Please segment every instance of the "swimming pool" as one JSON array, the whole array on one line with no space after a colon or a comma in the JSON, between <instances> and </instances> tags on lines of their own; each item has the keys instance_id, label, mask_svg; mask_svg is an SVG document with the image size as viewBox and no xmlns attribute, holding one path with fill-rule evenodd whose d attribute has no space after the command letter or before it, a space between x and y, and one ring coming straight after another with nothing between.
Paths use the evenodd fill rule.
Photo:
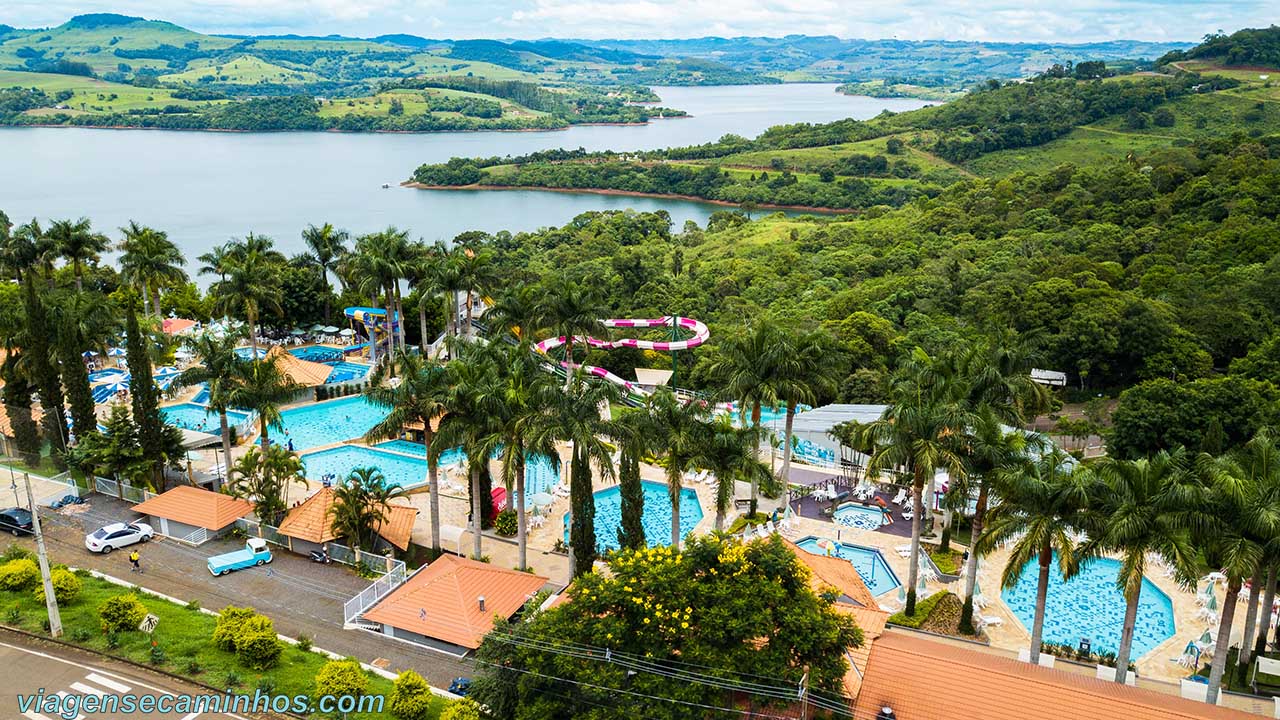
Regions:
<instances>
[{"instance_id":1,"label":"swimming pool","mask_svg":"<svg viewBox=\"0 0 1280 720\"><path fill-rule=\"evenodd\" d=\"M360 467L377 467L384 476L388 485L409 488L421 486L426 483L426 464L424 460L362 446L344 445L301 456L306 475L310 480L321 481L324 475L333 474L341 481L347 477L353 469Z\"/></svg>"},{"instance_id":2,"label":"swimming pool","mask_svg":"<svg viewBox=\"0 0 1280 720\"><path fill-rule=\"evenodd\" d=\"M342 360L344 356L341 348L317 345L313 345L302 347L290 348L288 352L298 358L304 360L321 363Z\"/></svg>"},{"instance_id":3,"label":"swimming pool","mask_svg":"<svg viewBox=\"0 0 1280 720\"><path fill-rule=\"evenodd\" d=\"M272 437L282 443L292 440L296 449L303 449L361 437L389 414L389 410L371 404L362 396L353 396L345 398L285 410L281 414L285 432L273 432Z\"/></svg>"},{"instance_id":4,"label":"swimming pool","mask_svg":"<svg viewBox=\"0 0 1280 720\"><path fill-rule=\"evenodd\" d=\"M220 434L220 421L219 414L205 406L194 403L185 403L160 408L163 419L167 424L186 429L213 434ZM239 410L229 409L227 413L229 427L239 426L251 417L251 413Z\"/></svg>"},{"instance_id":5,"label":"swimming pool","mask_svg":"<svg viewBox=\"0 0 1280 720\"><path fill-rule=\"evenodd\" d=\"M878 550L861 546L825 540L833 549L832 553L819 546L820 538L811 536L798 541L797 546L809 553L817 555L832 555L849 560L871 593L877 596L899 588L901 583Z\"/></svg>"},{"instance_id":6,"label":"swimming pool","mask_svg":"<svg viewBox=\"0 0 1280 720\"><path fill-rule=\"evenodd\" d=\"M107 382L113 382L117 381L123 376L127 374L125 370L114 368L108 368L93 372L88 374L89 382L92 384Z\"/></svg>"},{"instance_id":7,"label":"swimming pool","mask_svg":"<svg viewBox=\"0 0 1280 720\"><path fill-rule=\"evenodd\" d=\"M340 383L363 379L368 374L370 367L364 364L342 361L338 362L325 362L324 364L331 366L333 368L325 383Z\"/></svg>"},{"instance_id":8,"label":"swimming pool","mask_svg":"<svg viewBox=\"0 0 1280 720\"><path fill-rule=\"evenodd\" d=\"M1093 652L1115 652L1118 648L1125 612L1125 600L1116 585L1120 563L1110 558L1095 559L1085 566L1070 582L1062 582L1054 557L1054 569L1050 572L1043 633L1043 642L1078 646L1081 637L1089 637ZM1147 653L1174 634L1175 628L1171 599L1145 577L1140 592L1132 655L1135 659ZM1023 569L1016 587L1002 590L1001 597L1028 630L1033 625L1038 569L1038 561L1032 560Z\"/></svg>"},{"instance_id":9,"label":"swimming pool","mask_svg":"<svg viewBox=\"0 0 1280 720\"><path fill-rule=\"evenodd\" d=\"M531 495L542 492L549 492L559 481L559 476L549 457L542 455L532 455L527 458L526 469L526 492ZM423 444L401 439L377 443L376 448L409 454L423 459L427 455ZM460 448L453 448L443 453L438 465L442 468L462 462L467 458ZM492 457L497 458L497 453Z\"/></svg>"},{"instance_id":10,"label":"swimming pool","mask_svg":"<svg viewBox=\"0 0 1280 720\"><path fill-rule=\"evenodd\" d=\"M875 530L888 522L879 508L870 507L855 503L844 503L837 508L833 515L833 520L840 525L861 529Z\"/></svg>"},{"instance_id":11,"label":"swimming pool","mask_svg":"<svg viewBox=\"0 0 1280 720\"><path fill-rule=\"evenodd\" d=\"M209 396L209 391L207 383L201 383L199 386L199 390L193 398L191 402L203 405L207 403Z\"/></svg>"},{"instance_id":12,"label":"swimming pool","mask_svg":"<svg viewBox=\"0 0 1280 720\"><path fill-rule=\"evenodd\" d=\"M666 484L642 480L644 503L642 522L648 546L653 547L670 545L671 529L671 505ZM620 488L615 486L594 493L596 515L594 521L597 547L602 552L618 549L617 531L621 523L621 509ZM701 520L703 515L696 491L690 488L683 488L681 492L680 517L680 530L682 537L692 531ZM564 541L569 542L570 513L564 513Z\"/></svg>"}]
</instances>

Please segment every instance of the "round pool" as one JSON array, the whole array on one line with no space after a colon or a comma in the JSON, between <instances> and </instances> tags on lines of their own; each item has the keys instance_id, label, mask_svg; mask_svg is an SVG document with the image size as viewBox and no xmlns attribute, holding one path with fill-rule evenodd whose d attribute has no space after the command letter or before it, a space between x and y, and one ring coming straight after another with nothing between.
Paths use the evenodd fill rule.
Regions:
<instances>
[{"instance_id":1,"label":"round pool","mask_svg":"<svg viewBox=\"0 0 1280 720\"><path fill-rule=\"evenodd\" d=\"M648 547L670 546L672 509L666 484L642 480L644 502L642 522ZM600 552L615 550L619 547L617 532L621 524L621 510L620 487L614 486L594 493L595 505L594 523L597 545ZM696 491L690 488L683 488L681 492L680 517L680 532L682 537L692 531L702 519L703 513ZM564 541L569 542L570 513L564 513Z\"/></svg>"},{"instance_id":2,"label":"round pool","mask_svg":"<svg viewBox=\"0 0 1280 720\"><path fill-rule=\"evenodd\" d=\"M1055 558L1049 579L1043 635L1043 642L1078 646L1081 638L1089 638L1093 652L1116 652L1123 626L1126 602L1116 584L1120 563L1113 559L1101 558L1091 561L1070 581L1064 582L1058 572ZM1175 626L1171 599L1148 579L1144 578L1141 589L1131 657L1137 658L1149 652L1174 634ZM1003 600L1028 630L1033 625L1039 562L1033 559L1023 568L1017 585L1000 593Z\"/></svg>"},{"instance_id":3,"label":"round pool","mask_svg":"<svg viewBox=\"0 0 1280 720\"><path fill-rule=\"evenodd\" d=\"M888 522L883 513L878 507L867 506L856 503L844 503L837 508L833 514L833 520L838 524L848 527L871 530L877 529Z\"/></svg>"}]
</instances>

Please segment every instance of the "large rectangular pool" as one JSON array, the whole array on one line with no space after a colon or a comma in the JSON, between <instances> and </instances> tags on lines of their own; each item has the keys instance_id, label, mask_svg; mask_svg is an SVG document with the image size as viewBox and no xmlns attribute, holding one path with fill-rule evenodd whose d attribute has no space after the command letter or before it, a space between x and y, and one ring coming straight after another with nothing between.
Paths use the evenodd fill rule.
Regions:
<instances>
[{"instance_id":1,"label":"large rectangular pool","mask_svg":"<svg viewBox=\"0 0 1280 720\"><path fill-rule=\"evenodd\" d=\"M325 475L332 474L341 482L357 467L376 467L383 475L388 485L412 488L425 485L427 466L425 460L362 446L345 445L301 456L306 476L311 481L322 481Z\"/></svg>"},{"instance_id":2,"label":"large rectangular pool","mask_svg":"<svg viewBox=\"0 0 1280 720\"><path fill-rule=\"evenodd\" d=\"M283 444L292 439L295 449L300 450L362 437L389 414L389 410L369 403L363 396L351 396L345 398L288 409L281 413L285 432L272 432L272 437Z\"/></svg>"},{"instance_id":3,"label":"large rectangular pool","mask_svg":"<svg viewBox=\"0 0 1280 720\"><path fill-rule=\"evenodd\" d=\"M527 457L526 470L526 492L531 495L543 492L550 492L559 481L558 474L550 458L543 455L531 455ZM427 449L420 443L398 439L377 443L376 448L412 455L421 458L425 458ZM466 456L460 448L452 448L442 453L438 466L442 469L466 460ZM497 458L497 453L492 457Z\"/></svg>"},{"instance_id":4,"label":"large rectangular pool","mask_svg":"<svg viewBox=\"0 0 1280 720\"><path fill-rule=\"evenodd\" d=\"M219 414L203 405L192 403L185 403L160 408L163 419L167 424L185 429L212 434L220 434L220 421ZM251 414L247 412L233 409L227 411L229 426L238 426L250 418Z\"/></svg>"}]
</instances>

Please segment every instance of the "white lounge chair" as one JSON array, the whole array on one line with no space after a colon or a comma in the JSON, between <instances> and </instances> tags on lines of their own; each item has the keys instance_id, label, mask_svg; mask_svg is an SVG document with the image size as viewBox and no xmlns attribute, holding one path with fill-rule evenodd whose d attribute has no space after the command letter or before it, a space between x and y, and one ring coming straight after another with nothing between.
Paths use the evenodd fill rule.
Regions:
<instances>
[{"instance_id":1,"label":"white lounge chair","mask_svg":"<svg viewBox=\"0 0 1280 720\"><path fill-rule=\"evenodd\" d=\"M1002 618L998 616L991 616L981 615L979 618L979 627L997 627L1002 626L1003 622Z\"/></svg>"},{"instance_id":2,"label":"white lounge chair","mask_svg":"<svg viewBox=\"0 0 1280 720\"><path fill-rule=\"evenodd\" d=\"M771 519L765 522L764 526L770 535L775 534L778 532L777 528Z\"/></svg>"},{"instance_id":3,"label":"white lounge chair","mask_svg":"<svg viewBox=\"0 0 1280 720\"><path fill-rule=\"evenodd\" d=\"M904 500L905 500L907 495L907 491L903 488L899 488L898 492L896 493L891 502L896 505L901 505Z\"/></svg>"},{"instance_id":4,"label":"white lounge chair","mask_svg":"<svg viewBox=\"0 0 1280 720\"><path fill-rule=\"evenodd\" d=\"M912 520L914 517L914 512L912 509L908 509L901 512L901 517L905 520Z\"/></svg>"}]
</instances>

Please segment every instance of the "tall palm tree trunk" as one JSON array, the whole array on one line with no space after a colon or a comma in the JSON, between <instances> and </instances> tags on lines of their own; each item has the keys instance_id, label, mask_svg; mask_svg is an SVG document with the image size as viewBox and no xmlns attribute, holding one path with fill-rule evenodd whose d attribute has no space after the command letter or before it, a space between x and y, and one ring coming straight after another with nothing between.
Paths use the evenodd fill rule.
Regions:
<instances>
[{"instance_id":1,"label":"tall palm tree trunk","mask_svg":"<svg viewBox=\"0 0 1280 720\"><path fill-rule=\"evenodd\" d=\"M219 413L220 419L221 441L224 457L224 469L222 475L226 478L230 465L231 443L229 431L229 425L228 416L226 410L222 409ZM213 489L215 492L220 491L220 483L215 477Z\"/></svg>"},{"instance_id":2,"label":"tall palm tree trunk","mask_svg":"<svg viewBox=\"0 0 1280 720\"><path fill-rule=\"evenodd\" d=\"M516 500L518 559L519 569L523 570L528 567L527 562L527 527L525 507L526 469L525 463L521 460L519 470L516 476Z\"/></svg>"},{"instance_id":3,"label":"tall palm tree trunk","mask_svg":"<svg viewBox=\"0 0 1280 720\"><path fill-rule=\"evenodd\" d=\"M251 347L251 360L257 360L258 340L255 318L256 313L249 311L246 315L249 327L249 336Z\"/></svg>"},{"instance_id":4,"label":"tall palm tree trunk","mask_svg":"<svg viewBox=\"0 0 1280 720\"><path fill-rule=\"evenodd\" d=\"M163 317L161 307L161 298L159 286L157 282L152 289L154 302L154 306L156 317L161 318Z\"/></svg>"},{"instance_id":5,"label":"tall palm tree trunk","mask_svg":"<svg viewBox=\"0 0 1280 720\"><path fill-rule=\"evenodd\" d=\"M82 267L80 261L76 260L74 263L74 271L75 283L77 294L83 290L82 283Z\"/></svg>"},{"instance_id":6,"label":"tall palm tree trunk","mask_svg":"<svg viewBox=\"0 0 1280 720\"><path fill-rule=\"evenodd\" d=\"M668 491L672 509L671 530L671 545L674 550L679 551L681 538L680 529L680 517L681 491L680 478L674 465L669 472Z\"/></svg>"},{"instance_id":7,"label":"tall palm tree trunk","mask_svg":"<svg viewBox=\"0 0 1280 720\"><path fill-rule=\"evenodd\" d=\"M1126 608L1121 638L1116 657L1116 671L1114 679L1116 683L1124 684L1127 676L1139 604L1141 585L1141 576L1139 578L1135 588L1125 588Z\"/></svg>"},{"instance_id":8,"label":"tall palm tree trunk","mask_svg":"<svg viewBox=\"0 0 1280 720\"><path fill-rule=\"evenodd\" d=\"M980 536L983 529L988 500L988 485L984 478L980 483L971 529L971 540L968 545L969 557L966 565L965 590L965 597L960 624L960 628L972 628L972 620L979 558L975 548L975 540Z\"/></svg>"},{"instance_id":9,"label":"tall palm tree trunk","mask_svg":"<svg viewBox=\"0 0 1280 720\"><path fill-rule=\"evenodd\" d=\"M566 393L569 390L571 385L573 369L573 335L566 336L565 353L565 380L563 388Z\"/></svg>"},{"instance_id":10,"label":"tall palm tree trunk","mask_svg":"<svg viewBox=\"0 0 1280 720\"><path fill-rule=\"evenodd\" d=\"M431 539L433 551L438 554L440 550L440 518L439 499L438 462L430 457L430 446L431 438L430 423L428 419L424 424L425 428L423 444L428 458L428 485L430 493L429 501L430 505Z\"/></svg>"},{"instance_id":11,"label":"tall palm tree trunk","mask_svg":"<svg viewBox=\"0 0 1280 720\"><path fill-rule=\"evenodd\" d=\"M367 330L370 353L370 364L376 368L378 364L376 320L371 323L367 324ZM370 300L370 307L376 307L377 298L371 295Z\"/></svg>"},{"instance_id":12,"label":"tall palm tree trunk","mask_svg":"<svg viewBox=\"0 0 1280 720\"><path fill-rule=\"evenodd\" d=\"M1261 596L1262 570L1260 565L1255 571L1251 579L1250 590L1247 602L1245 624L1237 663L1242 666L1250 663L1256 625L1258 602Z\"/></svg>"},{"instance_id":13,"label":"tall palm tree trunk","mask_svg":"<svg viewBox=\"0 0 1280 720\"><path fill-rule=\"evenodd\" d=\"M1267 639L1270 632L1270 620L1276 593L1276 567L1273 563L1268 568L1264 597L1258 613L1258 626L1257 639L1254 646L1254 654L1260 656L1266 651Z\"/></svg>"},{"instance_id":14,"label":"tall palm tree trunk","mask_svg":"<svg viewBox=\"0 0 1280 720\"><path fill-rule=\"evenodd\" d=\"M466 336L469 340L473 335L474 330L473 325L473 311L472 290L468 289L465 299L466 305Z\"/></svg>"},{"instance_id":15,"label":"tall palm tree trunk","mask_svg":"<svg viewBox=\"0 0 1280 720\"><path fill-rule=\"evenodd\" d=\"M1029 651L1029 660L1031 664L1038 664L1041 648L1045 610L1050 572L1052 560L1052 550L1047 540L1039 552L1039 568L1036 601Z\"/></svg>"},{"instance_id":16,"label":"tall palm tree trunk","mask_svg":"<svg viewBox=\"0 0 1280 720\"><path fill-rule=\"evenodd\" d=\"M260 439L261 449L264 455L264 459L269 446L268 431L268 425L266 420L260 416Z\"/></svg>"},{"instance_id":17,"label":"tall palm tree trunk","mask_svg":"<svg viewBox=\"0 0 1280 720\"><path fill-rule=\"evenodd\" d=\"M751 424L756 431L757 455L759 454L759 446L761 439L761 429L760 425L761 415L761 404L758 400L753 403L752 409ZM749 513L753 515L757 512L758 507L759 487L759 480L757 475L753 473L751 481Z\"/></svg>"},{"instance_id":18,"label":"tall palm tree trunk","mask_svg":"<svg viewBox=\"0 0 1280 720\"><path fill-rule=\"evenodd\" d=\"M398 332L400 348L407 350L405 319L403 311L403 302L401 290L398 283L396 285L396 316L398 320Z\"/></svg>"},{"instance_id":19,"label":"tall palm tree trunk","mask_svg":"<svg viewBox=\"0 0 1280 720\"><path fill-rule=\"evenodd\" d=\"M1226 595L1221 610L1221 615L1218 633L1215 642L1216 647L1210 669L1208 687L1206 691L1206 702L1211 705L1216 704L1226 664L1231 631L1237 604L1237 598L1241 585L1240 578L1231 578L1228 583Z\"/></svg>"},{"instance_id":20,"label":"tall palm tree trunk","mask_svg":"<svg viewBox=\"0 0 1280 720\"><path fill-rule=\"evenodd\" d=\"M917 596L917 586L919 575L919 567L921 516L921 495L923 488L922 479L917 478L913 485L913 505L911 555L909 562L909 578L906 604L904 609L907 615L914 615Z\"/></svg>"},{"instance_id":21,"label":"tall palm tree trunk","mask_svg":"<svg viewBox=\"0 0 1280 720\"><path fill-rule=\"evenodd\" d=\"M423 356L426 357L429 344L431 340L428 336L426 313L426 303L427 299L425 295L419 299L418 309L420 328L420 350Z\"/></svg>"},{"instance_id":22,"label":"tall palm tree trunk","mask_svg":"<svg viewBox=\"0 0 1280 720\"><path fill-rule=\"evenodd\" d=\"M471 478L472 514L473 548L472 559L479 560L482 556L482 524L483 520L481 490L480 470L478 466L473 466L470 472Z\"/></svg>"},{"instance_id":23,"label":"tall palm tree trunk","mask_svg":"<svg viewBox=\"0 0 1280 720\"><path fill-rule=\"evenodd\" d=\"M789 476L793 450L792 448L794 419L796 412L796 402L788 402L787 411L785 421L783 459L782 463L781 476L783 483L784 489L789 482Z\"/></svg>"}]
</instances>

